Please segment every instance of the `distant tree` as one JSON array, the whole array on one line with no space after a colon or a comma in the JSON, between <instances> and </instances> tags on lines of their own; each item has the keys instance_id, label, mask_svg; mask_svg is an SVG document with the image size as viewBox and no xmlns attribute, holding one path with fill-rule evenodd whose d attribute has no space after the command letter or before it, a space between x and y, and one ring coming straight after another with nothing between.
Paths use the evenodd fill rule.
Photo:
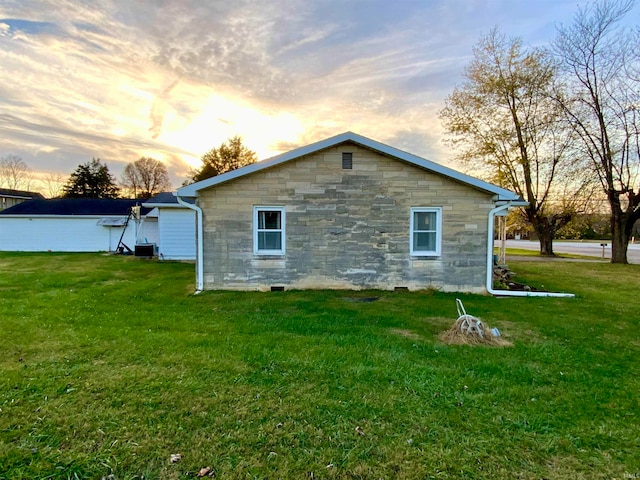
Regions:
<instances>
[{"instance_id":1,"label":"distant tree","mask_svg":"<svg viewBox=\"0 0 640 480\"><path fill-rule=\"evenodd\" d=\"M566 225L558 231L557 237L563 239L607 240L611 239L611 226L609 220L609 215L606 213L597 213L586 213L577 215Z\"/></svg>"},{"instance_id":2,"label":"distant tree","mask_svg":"<svg viewBox=\"0 0 640 480\"><path fill-rule=\"evenodd\" d=\"M569 221L574 211L571 201L551 203L551 198L567 190L557 185L570 177L574 183L573 193L580 190L579 176L574 174L568 149L570 137L562 121L561 111L551 99L555 76L555 68L549 57L540 50L523 51L520 39L507 39L495 29L480 39L473 51L473 57L464 74L464 82L446 99L445 107L439 114L452 143L459 148L458 158L468 167L487 179L519 194L529 205L521 210L524 217L532 226L538 236L541 254L553 255L553 239L556 231Z\"/></svg>"},{"instance_id":3,"label":"distant tree","mask_svg":"<svg viewBox=\"0 0 640 480\"><path fill-rule=\"evenodd\" d=\"M244 146L240 136L234 136L221 144L218 148L214 148L203 155L201 159L203 165L198 169L191 172L190 178L185 181L185 184L196 182L212 177L255 163L257 160L257 154Z\"/></svg>"},{"instance_id":4,"label":"distant tree","mask_svg":"<svg viewBox=\"0 0 640 480\"><path fill-rule=\"evenodd\" d=\"M640 54L640 29L632 30L621 27L620 23L634 6L634 0L599 0L578 11L572 24L559 27L557 38L553 45L553 51L559 63L568 91L567 95L559 96L559 101L579 140L575 147L577 154L586 159L585 171L590 171L601 186L610 207L612 239L611 263L627 263L627 251L634 224L640 217L640 185L638 181L640 173Z\"/></svg>"},{"instance_id":5,"label":"distant tree","mask_svg":"<svg viewBox=\"0 0 640 480\"><path fill-rule=\"evenodd\" d=\"M20 157L13 155L7 155L7 156L0 158L0 186L4 186L5 188L17 190L30 190L33 179L33 173L31 169Z\"/></svg>"},{"instance_id":6,"label":"distant tree","mask_svg":"<svg viewBox=\"0 0 640 480\"><path fill-rule=\"evenodd\" d=\"M138 160L128 164L125 168L121 178L120 184L127 193L134 198L149 198L163 191L171 190L171 185L166 166L161 162L149 157L142 157Z\"/></svg>"},{"instance_id":7,"label":"distant tree","mask_svg":"<svg viewBox=\"0 0 640 480\"><path fill-rule=\"evenodd\" d=\"M119 193L119 189L114 178L110 173L106 164L101 163L100 159L93 158L91 162L79 165L76 169L70 176L63 188L63 197L70 197L107 198L117 198Z\"/></svg>"},{"instance_id":8,"label":"distant tree","mask_svg":"<svg viewBox=\"0 0 640 480\"><path fill-rule=\"evenodd\" d=\"M40 181L43 186L43 194L48 198L55 198L59 197L63 195L63 188L65 183L65 179L61 174L55 173L49 173L44 176Z\"/></svg>"}]
</instances>

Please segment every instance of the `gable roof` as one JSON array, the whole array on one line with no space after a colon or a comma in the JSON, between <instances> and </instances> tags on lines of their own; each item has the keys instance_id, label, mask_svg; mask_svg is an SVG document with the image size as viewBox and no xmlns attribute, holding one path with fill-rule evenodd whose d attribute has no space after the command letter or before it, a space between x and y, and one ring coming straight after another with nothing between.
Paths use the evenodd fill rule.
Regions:
<instances>
[{"instance_id":1,"label":"gable roof","mask_svg":"<svg viewBox=\"0 0 640 480\"><path fill-rule=\"evenodd\" d=\"M480 190L492 193L496 196L496 201L511 201L525 203L518 195L508 190L428 160L357 134L352 132L346 132L318 142L292 150L265 160L213 177L192 184L178 189L177 195L181 197L196 197L199 191L231 180L293 160L343 143L350 142L410 164L423 169L452 179Z\"/></svg>"},{"instance_id":2,"label":"gable roof","mask_svg":"<svg viewBox=\"0 0 640 480\"><path fill-rule=\"evenodd\" d=\"M10 189L0 188L0 197L10 198L27 199L25 200L32 199L44 199L44 197L41 193L26 191Z\"/></svg>"},{"instance_id":3,"label":"gable roof","mask_svg":"<svg viewBox=\"0 0 640 480\"><path fill-rule=\"evenodd\" d=\"M0 215L57 215L61 216L84 215L112 215L127 216L131 208L137 204L141 204L141 200L129 199L106 199L84 198L60 198L45 200L43 199L26 201L2 211L0 211ZM141 213L146 214L150 209L142 209Z\"/></svg>"}]
</instances>

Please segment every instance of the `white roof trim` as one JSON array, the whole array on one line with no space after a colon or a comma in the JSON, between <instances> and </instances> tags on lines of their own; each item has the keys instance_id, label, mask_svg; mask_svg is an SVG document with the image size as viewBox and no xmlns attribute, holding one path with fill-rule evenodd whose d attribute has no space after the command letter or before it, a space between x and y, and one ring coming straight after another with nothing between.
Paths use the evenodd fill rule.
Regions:
<instances>
[{"instance_id":1,"label":"white roof trim","mask_svg":"<svg viewBox=\"0 0 640 480\"><path fill-rule=\"evenodd\" d=\"M476 188L496 195L495 201L523 201L518 195L510 191L436 163L370 139L352 132L345 133L302 147L293 150L227 173L206 179L178 189L176 195L182 197L196 197L199 191L261 170L273 167L282 163L338 145L345 142L351 142L427 170L453 179Z\"/></svg>"}]
</instances>

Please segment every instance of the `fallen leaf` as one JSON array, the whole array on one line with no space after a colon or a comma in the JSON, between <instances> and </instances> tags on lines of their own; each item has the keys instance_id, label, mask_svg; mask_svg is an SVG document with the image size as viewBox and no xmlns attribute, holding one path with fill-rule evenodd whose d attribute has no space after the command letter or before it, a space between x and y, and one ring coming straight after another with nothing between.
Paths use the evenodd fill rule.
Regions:
<instances>
[{"instance_id":1,"label":"fallen leaf","mask_svg":"<svg viewBox=\"0 0 640 480\"><path fill-rule=\"evenodd\" d=\"M171 464L179 462L182 459L183 455L181 454L171 454L170 459Z\"/></svg>"}]
</instances>

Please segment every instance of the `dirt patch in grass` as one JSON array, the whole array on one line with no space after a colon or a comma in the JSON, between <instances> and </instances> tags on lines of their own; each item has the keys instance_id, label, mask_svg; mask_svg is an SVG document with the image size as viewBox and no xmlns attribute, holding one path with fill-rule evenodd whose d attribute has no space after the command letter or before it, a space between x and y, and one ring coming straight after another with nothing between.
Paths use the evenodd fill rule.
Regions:
<instances>
[{"instance_id":1,"label":"dirt patch in grass","mask_svg":"<svg viewBox=\"0 0 640 480\"><path fill-rule=\"evenodd\" d=\"M342 297L343 300L347 302L354 303L369 303L373 302L378 301L380 297L374 297L369 296L365 297Z\"/></svg>"},{"instance_id":2,"label":"dirt patch in grass","mask_svg":"<svg viewBox=\"0 0 640 480\"><path fill-rule=\"evenodd\" d=\"M398 329L394 328L389 330L390 333L406 338L408 338L414 340L422 340L425 338L424 337L410 330L406 329Z\"/></svg>"},{"instance_id":3,"label":"dirt patch in grass","mask_svg":"<svg viewBox=\"0 0 640 480\"><path fill-rule=\"evenodd\" d=\"M428 317L423 319L424 322L439 328L446 328L452 324L455 320L455 317L451 318L447 317Z\"/></svg>"},{"instance_id":4,"label":"dirt patch in grass","mask_svg":"<svg viewBox=\"0 0 640 480\"><path fill-rule=\"evenodd\" d=\"M502 333L506 333L509 337L518 339L519 340L525 340L538 343L545 341L546 337L535 331L529 328L523 328L524 325L517 322L509 321L500 321L500 326L498 327Z\"/></svg>"}]
</instances>

